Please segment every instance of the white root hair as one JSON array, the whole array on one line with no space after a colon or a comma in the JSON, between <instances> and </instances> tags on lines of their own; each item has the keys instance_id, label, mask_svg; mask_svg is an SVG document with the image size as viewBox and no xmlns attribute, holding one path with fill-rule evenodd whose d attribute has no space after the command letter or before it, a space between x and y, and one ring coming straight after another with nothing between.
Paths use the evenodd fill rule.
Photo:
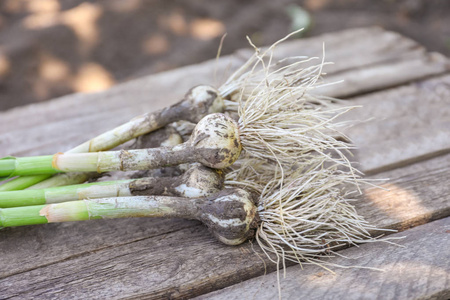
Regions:
<instances>
[{"instance_id":1,"label":"white root hair","mask_svg":"<svg viewBox=\"0 0 450 300\"><path fill-rule=\"evenodd\" d=\"M225 102L229 110L238 112L240 136L244 151L239 160L230 168L225 181L226 186L245 188L259 194L258 212L261 221L256 234L256 240L268 257L279 266L287 261L325 265L319 258L325 254L332 254L337 249L345 245L374 241L369 232L376 229L359 216L351 202L360 190L359 185L364 182L359 171L353 167L349 159L353 146L340 130L348 123L336 120L343 114L354 108L343 105L342 101L314 94L314 90L322 84L323 68L327 63L318 58L292 57L274 62L276 46L290 36L287 36L264 51L255 47L255 54L218 90L231 101ZM311 65L316 60L320 63Z\"/></svg>"}]
</instances>

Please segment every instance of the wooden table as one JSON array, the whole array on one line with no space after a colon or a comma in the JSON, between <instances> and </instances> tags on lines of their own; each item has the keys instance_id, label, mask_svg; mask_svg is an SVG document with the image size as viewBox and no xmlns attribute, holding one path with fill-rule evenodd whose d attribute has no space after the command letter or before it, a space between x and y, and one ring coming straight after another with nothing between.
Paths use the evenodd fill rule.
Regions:
<instances>
[{"instance_id":1,"label":"wooden table","mask_svg":"<svg viewBox=\"0 0 450 300\"><path fill-rule=\"evenodd\" d=\"M322 43L326 44L327 60L336 62L327 69L329 81L344 79L344 83L321 90L326 94L347 99L349 103L364 106L346 117L362 121L346 131L360 149L356 153L362 170L371 178L391 178L383 185L390 190L366 190L356 205L359 212L375 226L403 231L390 236L404 238L397 241L402 247L379 242L346 249L339 253L355 259L332 258L329 262L380 269L384 272L362 269L334 269L335 275L315 266L292 266L287 268L286 278L280 281L283 299L415 299L422 298L445 299L450 297L450 78L450 61L443 56L428 52L415 42L399 35L376 27L350 30L289 42L279 47L278 56L304 55L315 56L322 54ZM203 225L196 221L157 219L131 219L127 220L102 220L5 229L0 232L0 299L80 299L143 298L147 299L199 297L203 299L273 299L278 297L276 267L261 256L258 247L249 243L234 247L225 246L215 240ZM214 83L214 73L223 74L240 65L252 52L248 49L220 59L218 63L212 61L134 80L98 94L77 94L0 113L0 156L48 154L68 149L145 111L157 109L177 101L192 86L202 83Z\"/></svg>"}]
</instances>

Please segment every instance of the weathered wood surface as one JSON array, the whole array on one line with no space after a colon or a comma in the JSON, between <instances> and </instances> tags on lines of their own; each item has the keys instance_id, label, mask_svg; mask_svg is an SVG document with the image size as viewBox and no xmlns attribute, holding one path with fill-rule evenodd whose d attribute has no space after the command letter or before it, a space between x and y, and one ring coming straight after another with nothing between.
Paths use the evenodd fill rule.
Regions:
<instances>
[{"instance_id":1,"label":"weathered wood surface","mask_svg":"<svg viewBox=\"0 0 450 300\"><path fill-rule=\"evenodd\" d=\"M350 102L355 105L360 105L364 109L355 109L345 116L346 119L354 120L360 123L344 131L358 147L358 153L365 153L357 158L364 173L373 173L405 165L415 161L450 152L450 74L431 79L415 82L407 85L353 98Z\"/></svg>"},{"instance_id":2,"label":"weathered wood surface","mask_svg":"<svg viewBox=\"0 0 450 300\"><path fill-rule=\"evenodd\" d=\"M395 247L382 243L369 244L363 245L359 248L352 248L341 251L342 255L359 258L350 260L336 257L327 261L345 266L356 266L381 269L381 271L354 268L346 269L335 269L335 275L315 266L305 266L303 270L298 266L288 268L285 279L281 279L281 295L283 299L414 299L450 299L450 217L444 219L436 221L393 235L393 237L406 237L396 242L403 247ZM249 280L219 291L196 298L197 299L225 300L242 299L277 299L278 295L277 280L277 274L273 273L268 275Z\"/></svg>"},{"instance_id":3,"label":"weathered wood surface","mask_svg":"<svg viewBox=\"0 0 450 300\"><path fill-rule=\"evenodd\" d=\"M33 155L46 154L63 151L79 144L87 139L124 122L143 112L154 110L173 103L180 99L189 88L197 84L214 83L214 74L230 74L232 70L240 65L252 51L239 51L236 55L222 58L217 65L214 61L142 78L120 85L102 93L86 95L72 95L44 103L17 108L0 113L0 156L9 155ZM326 92L333 96L352 95L397 85L410 81L445 73L450 69L448 60L436 54L429 54L418 44L395 33L384 31L378 28L348 30L341 33L324 35L319 37L290 42L277 48L277 58L295 55L321 56L323 42L327 47L327 59L336 63L327 67L325 71L341 80L345 74L346 80L350 82L352 91L344 91L348 88L345 83L329 86ZM370 81L360 75L360 71L371 69ZM412 66L406 73L395 68L399 64ZM389 65L389 73L384 69L375 70ZM416 65L419 59L424 65ZM373 86L373 80L377 80L377 86Z\"/></svg>"},{"instance_id":4,"label":"weathered wood surface","mask_svg":"<svg viewBox=\"0 0 450 300\"><path fill-rule=\"evenodd\" d=\"M263 274L265 270L264 264L248 243L237 247L227 247L215 241L205 228L196 222L189 222L154 219L134 220L106 220L9 229L0 232L0 248L3 254L0 267L3 277L0 281L0 295L6 299L41 297L79 298L92 297L103 298L144 296L151 299L167 297L190 297L221 288ZM450 155L435 158L430 162L423 162L377 175L392 178L390 184L396 187L394 194L371 192L357 204L358 211L376 226L398 229L404 229L450 215L449 186L445 184L450 175ZM269 264L268 271L274 271L274 266ZM37 254L36 250L46 254Z\"/></svg>"},{"instance_id":5,"label":"weathered wood surface","mask_svg":"<svg viewBox=\"0 0 450 300\"><path fill-rule=\"evenodd\" d=\"M347 133L363 150L357 154L365 171L374 173L404 166L375 176L389 178L390 191L370 191L357 203L358 209L373 224L387 228L405 229L450 215L450 188L446 182L450 175L450 155L423 160L449 151L449 141L448 94L450 90L447 61L440 56L438 62L427 59L434 56L427 53L417 44L394 33L371 28L346 31L307 40L291 42L280 48L280 55L318 55L325 40L330 60L341 61L328 71L333 75L345 74L361 89L345 93L352 95L385 88L414 80L418 81L404 86L358 97L349 101L353 104L365 104L352 118L373 119L348 129ZM203 226L194 221L151 219L131 220L104 220L7 229L0 232L0 247L2 255L0 262L0 299L41 297L46 298L108 298L135 297L156 298L197 296L263 274L265 265L253 252L250 244L230 248L216 242ZM190 86L211 81L214 62L202 64L136 80L99 94L69 96L46 103L11 110L0 114L0 155L15 154L47 154L69 148L144 111L158 108L176 101ZM387 81L378 86L367 83L360 73L362 69L384 70L381 66L397 61L416 66L416 61L423 61L427 67L408 74L391 72ZM219 61L219 74L231 63L236 67L250 52L243 51ZM381 83L386 74L380 73L374 77ZM268 271L274 270L274 265L269 265ZM412 124L411 117L416 117Z\"/></svg>"}]
</instances>

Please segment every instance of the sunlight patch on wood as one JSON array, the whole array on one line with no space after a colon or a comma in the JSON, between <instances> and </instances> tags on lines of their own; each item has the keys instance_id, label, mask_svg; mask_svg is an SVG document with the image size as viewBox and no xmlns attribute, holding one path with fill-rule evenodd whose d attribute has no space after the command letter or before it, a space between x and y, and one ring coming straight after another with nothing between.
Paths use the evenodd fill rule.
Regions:
<instances>
[{"instance_id":1,"label":"sunlight patch on wood","mask_svg":"<svg viewBox=\"0 0 450 300\"><path fill-rule=\"evenodd\" d=\"M169 49L170 45L169 41L165 35L158 33L151 36L144 41L143 46L143 50L146 54L153 55L157 55L166 53Z\"/></svg>"},{"instance_id":2,"label":"sunlight patch on wood","mask_svg":"<svg viewBox=\"0 0 450 300\"><path fill-rule=\"evenodd\" d=\"M61 15L61 19L62 23L74 30L75 33L82 43L82 50L86 51L92 48L96 44L99 39L99 33L97 25L97 21L102 13L102 8L98 5L87 3L82 3L82 4L72 9L65 12Z\"/></svg>"},{"instance_id":3,"label":"sunlight patch on wood","mask_svg":"<svg viewBox=\"0 0 450 300\"><path fill-rule=\"evenodd\" d=\"M355 279L357 275L362 281L359 285L356 281L351 286L351 293L367 296L361 298L376 299L379 292L377 282L380 284L385 284L393 286L397 284L403 285L413 283L418 286L433 286L430 282L434 282L434 285L439 285L440 281L443 287L450 276L449 271L445 269L445 261L441 266L428 262L420 262L414 261L414 257L404 257L404 261L400 262L390 263L385 264L376 262L369 262L369 265L363 265L360 267L371 267L378 268L382 271L370 270L364 270L357 267L350 272L344 269L336 269L336 276L326 271L322 271L307 276L309 288L324 288L325 290L338 291L348 287L344 284L339 282L348 280L342 277L346 274L352 274ZM298 285L299 287L306 282L303 278L298 278ZM385 283L387 276L389 279L389 283ZM366 282L369 277L371 284ZM417 274L423 274L422 276Z\"/></svg>"},{"instance_id":4,"label":"sunlight patch on wood","mask_svg":"<svg viewBox=\"0 0 450 300\"><path fill-rule=\"evenodd\" d=\"M403 262L398 262L381 266L379 267L389 275L389 279L392 284L398 283L396 284L415 283L418 287L419 285L426 286L446 286L446 282L450 277L450 271L448 265L448 261L436 261L432 262L427 259L423 262L414 261L413 252L407 257L405 257ZM424 248L423 251L430 253L430 258L437 257L433 250ZM427 245L432 249L433 245ZM429 283L433 281L433 285ZM418 275L422 273L422 276Z\"/></svg>"},{"instance_id":5,"label":"sunlight patch on wood","mask_svg":"<svg viewBox=\"0 0 450 300\"><path fill-rule=\"evenodd\" d=\"M190 32L193 37L197 39L204 40L209 40L220 36L225 33L225 25L221 22L217 20L211 19L197 19L192 21L190 25Z\"/></svg>"},{"instance_id":6,"label":"sunlight patch on wood","mask_svg":"<svg viewBox=\"0 0 450 300\"><path fill-rule=\"evenodd\" d=\"M1 52L0 53L0 78L6 75L10 70L10 62L6 55Z\"/></svg>"},{"instance_id":7,"label":"sunlight patch on wood","mask_svg":"<svg viewBox=\"0 0 450 300\"><path fill-rule=\"evenodd\" d=\"M104 68L99 64L91 62L82 65L77 75L74 80L73 85L73 89L77 92L95 92L99 91L104 90L112 86L115 82L111 74Z\"/></svg>"},{"instance_id":8,"label":"sunlight patch on wood","mask_svg":"<svg viewBox=\"0 0 450 300\"><path fill-rule=\"evenodd\" d=\"M402 221L411 219L411 217L414 217L419 214L422 215L430 213L429 209L422 205L422 200L412 191L404 189L394 184L387 183L380 186L383 189L376 188L370 189L366 191L366 195L375 205L378 208L391 217Z\"/></svg>"},{"instance_id":9,"label":"sunlight patch on wood","mask_svg":"<svg viewBox=\"0 0 450 300\"><path fill-rule=\"evenodd\" d=\"M308 281L314 282L314 284L325 286L328 286L332 284L337 280L339 280L339 276L330 272L326 270L323 270L316 273L311 274L306 277ZM300 281L299 282L303 282L303 279Z\"/></svg>"},{"instance_id":10,"label":"sunlight patch on wood","mask_svg":"<svg viewBox=\"0 0 450 300\"><path fill-rule=\"evenodd\" d=\"M35 30L46 28L60 24L60 20L58 16L58 15L53 12L43 12L45 13L40 13L32 14L23 19L22 24L26 29Z\"/></svg>"},{"instance_id":11,"label":"sunlight patch on wood","mask_svg":"<svg viewBox=\"0 0 450 300\"><path fill-rule=\"evenodd\" d=\"M174 34L179 36L186 35L188 31L188 26L185 18L181 13L177 12L172 12L170 15L166 16L161 16L158 20L158 25L162 28L170 30Z\"/></svg>"},{"instance_id":12,"label":"sunlight patch on wood","mask_svg":"<svg viewBox=\"0 0 450 300\"><path fill-rule=\"evenodd\" d=\"M99 39L99 31L97 25L97 21L102 14L103 11L99 5L88 3L82 3L76 7L60 13L56 10L40 10L23 19L22 25L27 29L36 30L58 25L64 25L72 29L80 41L80 50L85 53L94 47Z\"/></svg>"},{"instance_id":13,"label":"sunlight patch on wood","mask_svg":"<svg viewBox=\"0 0 450 300\"><path fill-rule=\"evenodd\" d=\"M431 266L425 263L411 261L409 262L400 262L393 264L389 264L382 267L382 269L387 270L394 275L400 275L398 276L394 276L393 280L395 281L396 279L400 282L404 281L404 276L408 276L408 274L416 274L421 273L425 274L431 267L433 270L433 277L447 278L450 277L450 272L442 268L435 266ZM441 262L444 263L446 262Z\"/></svg>"},{"instance_id":14,"label":"sunlight patch on wood","mask_svg":"<svg viewBox=\"0 0 450 300\"><path fill-rule=\"evenodd\" d=\"M42 55L41 60L39 67L39 76L46 80L54 82L59 81L66 79L70 74L70 69L68 65L63 61L49 54L44 54L46 55Z\"/></svg>"},{"instance_id":15,"label":"sunlight patch on wood","mask_svg":"<svg viewBox=\"0 0 450 300\"><path fill-rule=\"evenodd\" d=\"M56 0L28 0L26 4L27 10L32 13L47 13L56 12L60 10L60 3Z\"/></svg>"}]
</instances>

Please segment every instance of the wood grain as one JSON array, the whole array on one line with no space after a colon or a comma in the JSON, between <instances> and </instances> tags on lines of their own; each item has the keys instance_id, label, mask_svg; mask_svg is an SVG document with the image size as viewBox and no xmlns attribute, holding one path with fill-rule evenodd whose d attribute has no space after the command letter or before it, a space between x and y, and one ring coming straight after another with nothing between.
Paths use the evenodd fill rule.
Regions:
<instances>
[{"instance_id":1,"label":"wood grain","mask_svg":"<svg viewBox=\"0 0 450 300\"><path fill-rule=\"evenodd\" d=\"M216 242L203 226L195 222L152 219L124 220L118 223L108 220L38 226L32 228L11 228L0 233L0 248L4 254L0 263L3 278L0 282L0 296L13 299L38 297L51 298L73 298L77 299L97 297L109 298L120 297L143 297L151 299L192 297L237 283L264 273L265 267L261 257L265 260L269 272L274 270L275 266L266 260L256 245L254 250L261 256L255 255L249 243L236 247L229 247ZM450 154L377 175L381 177L390 177L391 192L384 191L380 193L369 190L361 200L355 203L359 212L374 225L401 230L450 215L450 187L445 183L450 176Z\"/></svg>"},{"instance_id":2,"label":"wood grain","mask_svg":"<svg viewBox=\"0 0 450 300\"><path fill-rule=\"evenodd\" d=\"M216 290L262 274L266 271L263 261L254 253L250 244L230 248L216 242L203 226L195 221L152 219L104 220L7 229L0 231L0 299L41 298L147 298L151 299L192 297ZM349 103L365 106L349 118L367 121L350 128L346 132L362 150L356 154L365 171L375 173L377 178L391 178L387 186L391 192L369 190L356 204L360 213L377 226L402 230L450 215L450 188L446 182L450 175L450 155L440 155L449 150L448 127L449 74L431 79L422 80L400 87L354 98ZM68 96L45 103L14 109L0 114L0 155L13 154L17 155L46 154L69 148L142 112L159 108L175 101L191 86L203 82L211 82L214 62L205 63L135 80L99 94ZM346 62L329 69L332 74L349 76L359 88L345 93L356 94L385 88L447 72L446 59L437 63L426 60L430 55L414 42L399 35L376 28L351 30L299 41L290 42L280 48L282 55L292 55L298 52L315 55L322 49L322 41L327 42L328 58ZM383 83L384 75L380 70L376 86L359 78L363 69L385 70L391 61L403 67L409 64L417 67L418 60L425 66L426 72L401 72ZM219 61L219 74L229 66L237 67L250 52L246 49ZM267 271L273 271L276 266L268 264Z\"/></svg>"},{"instance_id":3,"label":"wood grain","mask_svg":"<svg viewBox=\"0 0 450 300\"><path fill-rule=\"evenodd\" d=\"M180 99L189 88L198 84L214 84L214 70L219 74L229 73L240 65L253 52L246 50L238 51L235 55L221 58L218 62L212 61L134 80L117 86L107 91L94 94L77 94L67 96L44 103L21 107L0 113L0 156L13 155L41 155L63 151L71 148L90 138L123 123L144 111L152 111L173 103ZM418 44L395 33L383 31L377 27L367 29L354 29L307 39L291 41L277 48L277 58L299 55L321 56L323 42L327 45L328 53L327 58L331 61L336 61L336 65L328 66L326 71L330 73L329 80L346 79L345 83L330 86L325 92L333 96L351 95L396 85L434 75L441 74L449 70L448 60L436 54L429 54ZM360 72L370 72L367 76Z\"/></svg>"},{"instance_id":4,"label":"wood grain","mask_svg":"<svg viewBox=\"0 0 450 300\"><path fill-rule=\"evenodd\" d=\"M353 98L348 102L354 105L363 107L360 109L356 109L344 116L343 120L353 120L357 124L343 131L354 143L358 149L358 160L361 170L367 173L374 173L406 165L412 162L450 152L450 75L445 75L433 79L416 82L403 86Z\"/></svg>"},{"instance_id":5,"label":"wood grain","mask_svg":"<svg viewBox=\"0 0 450 300\"><path fill-rule=\"evenodd\" d=\"M336 269L334 275L318 267L305 266L303 270L298 266L287 268L286 278L281 279L281 295L283 299L409 299L450 299L450 217L411 229L399 234L395 234L391 237L406 237L396 242L403 247L395 247L383 243L367 244L357 248L346 249L340 254L359 258L351 260L340 258L329 259L328 262L347 266L357 266L381 269L381 271L354 268L346 269ZM278 295L276 272L268 275L252 279L222 290L196 298L197 299L225 300L242 299L276 299Z\"/></svg>"},{"instance_id":6,"label":"wood grain","mask_svg":"<svg viewBox=\"0 0 450 300\"><path fill-rule=\"evenodd\" d=\"M356 70L349 70L328 76L324 83L344 81L342 83L334 85L330 85L317 89L316 93L334 97L343 98L384 89L384 88L396 86L422 78L433 76L431 75L441 74L450 70L450 65L447 58L437 53L424 54L420 57L414 58L397 59L390 61L384 62L374 65L369 65Z\"/></svg>"}]
</instances>

